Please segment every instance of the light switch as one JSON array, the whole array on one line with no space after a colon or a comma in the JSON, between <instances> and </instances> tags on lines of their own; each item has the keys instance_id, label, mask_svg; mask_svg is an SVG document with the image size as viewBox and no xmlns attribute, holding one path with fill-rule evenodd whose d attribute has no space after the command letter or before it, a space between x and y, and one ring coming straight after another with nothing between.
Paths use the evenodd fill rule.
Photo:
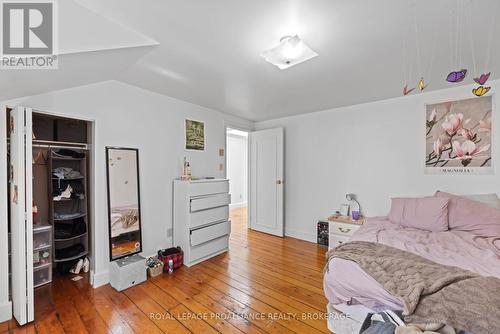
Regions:
<instances>
[{"instance_id":1,"label":"light switch","mask_svg":"<svg viewBox=\"0 0 500 334\"><path fill-rule=\"evenodd\" d=\"M224 166L221 162L221 164L219 164L219 170L222 171L224 170Z\"/></svg>"}]
</instances>

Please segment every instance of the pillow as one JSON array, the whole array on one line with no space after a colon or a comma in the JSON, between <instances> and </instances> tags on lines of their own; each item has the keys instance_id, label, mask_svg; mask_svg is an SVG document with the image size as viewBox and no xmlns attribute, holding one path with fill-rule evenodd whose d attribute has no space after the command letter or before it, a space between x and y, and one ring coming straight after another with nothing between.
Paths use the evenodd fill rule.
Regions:
<instances>
[{"instance_id":1,"label":"pillow","mask_svg":"<svg viewBox=\"0 0 500 334\"><path fill-rule=\"evenodd\" d=\"M448 229L448 198L428 197L423 198L393 198L390 212L388 217L390 221L398 224L404 227L408 227L436 232L447 231Z\"/></svg>"},{"instance_id":2,"label":"pillow","mask_svg":"<svg viewBox=\"0 0 500 334\"><path fill-rule=\"evenodd\" d=\"M500 210L500 200L496 194L494 193L490 193L492 194L477 194L463 195L460 197L464 197L468 199L483 203L484 204L490 207L492 207Z\"/></svg>"},{"instance_id":3,"label":"pillow","mask_svg":"<svg viewBox=\"0 0 500 334\"><path fill-rule=\"evenodd\" d=\"M477 235L488 237L496 237L500 236L500 210L488 206L488 205L463 197L457 196L447 193L438 191L435 195L436 198L449 198L449 226L450 230L468 231Z\"/></svg>"}]
</instances>

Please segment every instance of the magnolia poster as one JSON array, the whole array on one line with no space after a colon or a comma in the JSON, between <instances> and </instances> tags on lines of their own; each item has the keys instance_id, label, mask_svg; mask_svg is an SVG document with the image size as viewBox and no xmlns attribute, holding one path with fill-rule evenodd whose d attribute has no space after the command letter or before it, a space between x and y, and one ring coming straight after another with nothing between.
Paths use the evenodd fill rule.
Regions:
<instances>
[{"instance_id":1,"label":"magnolia poster","mask_svg":"<svg viewBox=\"0 0 500 334\"><path fill-rule=\"evenodd\" d=\"M492 118L493 108L491 96L426 105L426 174L493 174L492 161Z\"/></svg>"}]
</instances>

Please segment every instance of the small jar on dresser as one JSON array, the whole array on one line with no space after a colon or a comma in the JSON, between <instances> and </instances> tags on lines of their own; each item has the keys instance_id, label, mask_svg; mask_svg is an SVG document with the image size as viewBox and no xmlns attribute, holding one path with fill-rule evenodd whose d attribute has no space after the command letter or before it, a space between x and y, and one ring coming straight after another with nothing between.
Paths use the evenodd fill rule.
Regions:
<instances>
[{"instance_id":1,"label":"small jar on dresser","mask_svg":"<svg viewBox=\"0 0 500 334\"><path fill-rule=\"evenodd\" d=\"M229 186L229 181L225 179L202 179L198 180L174 180L173 213L173 240L174 246L180 246L184 252L184 264L188 267L224 252L228 250L229 238L231 229L229 217L229 205L230 201Z\"/></svg>"},{"instance_id":2,"label":"small jar on dresser","mask_svg":"<svg viewBox=\"0 0 500 334\"><path fill-rule=\"evenodd\" d=\"M343 216L332 216L328 218L329 226L329 249L334 248L339 245L348 241L349 241L353 234L363 225L364 221L363 217L357 220L352 220L352 218Z\"/></svg>"}]
</instances>

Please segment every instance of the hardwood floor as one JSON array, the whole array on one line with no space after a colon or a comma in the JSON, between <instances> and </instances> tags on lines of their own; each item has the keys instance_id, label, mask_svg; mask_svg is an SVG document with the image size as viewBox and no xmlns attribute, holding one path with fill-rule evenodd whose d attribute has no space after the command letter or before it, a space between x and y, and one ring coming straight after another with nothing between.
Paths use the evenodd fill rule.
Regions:
<instances>
[{"instance_id":1,"label":"hardwood floor","mask_svg":"<svg viewBox=\"0 0 500 334\"><path fill-rule=\"evenodd\" d=\"M246 229L246 208L231 211L232 229L229 252L189 268L183 267L171 275L165 274L120 293L107 285L94 290L85 280L74 282L66 278L58 278L56 283L36 290L36 321L20 328L12 321L0 323L0 333L12 332L17 333L330 333L326 327L325 310L327 302L324 296L322 286L322 275L325 249L314 244L291 238L280 238Z\"/></svg>"}]
</instances>

